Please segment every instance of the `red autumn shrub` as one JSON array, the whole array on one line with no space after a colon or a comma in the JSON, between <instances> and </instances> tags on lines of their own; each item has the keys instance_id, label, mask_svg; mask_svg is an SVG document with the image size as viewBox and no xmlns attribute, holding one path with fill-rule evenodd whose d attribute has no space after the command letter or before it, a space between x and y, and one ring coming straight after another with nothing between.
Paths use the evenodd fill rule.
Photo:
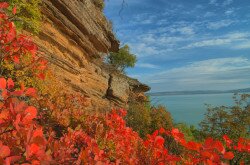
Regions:
<instances>
[{"instance_id":1,"label":"red autumn shrub","mask_svg":"<svg viewBox=\"0 0 250 165\"><path fill-rule=\"evenodd\" d=\"M35 107L27 105L27 104L19 98L24 97L28 97L35 94L30 92L34 90L31 88L26 89L23 87L19 90L14 90L14 82L10 79L7 80L3 78L0 78L1 101L0 104L0 140L4 148L4 152L1 156L1 162L5 162L6 164L27 161L33 162L34 161L46 162L50 159L49 155L45 152L47 141L43 134L42 128L36 124L35 120L37 117L37 110Z\"/></svg>"},{"instance_id":2,"label":"red autumn shrub","mask_svg":"<svg viewBox=\"0 0 250 165\"><path fill-rule=\"evenodd\" d=\"M33 91L32 87L27 89L23 87L18 90L14 90L14 84L12 80L1 78L0 81L1 98L0 115L0 132L1 162L6 164L13 163L28 163L33 164L37 163L48 164L79 164L83 163L92 164L100 163L113 164L117 163L128 164L143 164L142 162L153 164L170 164L181 161L187 164L197 164L201 163L210 164L216 164L225 163L234 158L234 154L225 150L232 147L227 141L227 149L222 142L209 138L203 143L191 142L186 141L183 134L176 129L172 129L172 131L166 131L163 129L156 131L144 141L139 137L137 133L125 125L123 118L126 112L125 110L115 111L103 117L105 123L99 125L99 130L90 136L81 128L74 130L69 129L59 140L54 136L52 131L44 133L42 127L36 122L37 116L37 108L27 105L21 98L31 96L29 91ZM165 140L161 135L165 134L173 136L175 140L187 149L186 152L179 156L174 155L168 152L164 145ZM240 139L237 146L233 146L235 150L249 154L250 150L249 148L250 144L248 139ZM94 116L89 117L97 123L99 118ZM225 136L226 141L231 140ZM32 96L36 93L32 92Z\"/></svg>"},{"instance_id":3,"label":"red autumn shrub","mask_svg":"<svg viewBox=\"0 0 250 165\"><path fill-rule=\"evenodd\" d=\"M9 6L8 3L4 2L0 2L0 47L1 51L0 60L0 64L3 65L5 61L6 62L14 62L15 66L15 68L23 69L24 68L29 68L29 70L32 74L32 76L35 76L40 78L44 78L44 74L43 73L46 68L47 61L42 59L37 55L38 49L36 45L32 41L29 37L22 35L17 35L17 34L14 23L9 20L10 18L6 15L5 10ZM2 67L1 68L1 75L4 75L6 70ZM29 58L29 60L23 61L22 61L24 57ZM13 10L13 14L15 14L15 7Z\"/></svg>"}]
</instances>

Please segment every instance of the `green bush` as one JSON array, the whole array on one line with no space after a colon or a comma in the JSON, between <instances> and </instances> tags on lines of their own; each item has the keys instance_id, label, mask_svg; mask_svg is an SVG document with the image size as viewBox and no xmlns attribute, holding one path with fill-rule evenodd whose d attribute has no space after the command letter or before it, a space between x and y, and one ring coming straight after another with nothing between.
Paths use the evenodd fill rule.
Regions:
<instances>
[{"instance_id":1,"label":"green bush","mask_svg":"<svg viewBox=\"0 0 250 165\"><path fill-rule=\"evenodd\" d=\"M160 105L156 107L152 107L151 110L150 114L151 118L151 132L155 131L153 130L159 130L157 129L163 128L167 130L170 130L173 126L173 120L171 115L164 106Z\"/></svg>"},{"instance_id":2,"label":"green bush","mask_svg":"<svg viewBox=\"0 0 250 165\"><path fill-rule=\"evenodd\" d=\"M127 123L128 126L134 128L132 129L139 133L140 137L145 138L147 134L149 134L151 129L151 125L150 106L147 105L147 103L139 102L134 102L129 104L129 108L127 112L127 115L125 119Z\"/></svg>"},{"instance_id":3,"label":"green bush","mask_svg":"<svg viewBox=\"0 0 250 165\"><path fill-rule=\"evenodd\" d=\"M182 132L185 134L185 139L189 141L195 141L196 139L193 131L195 130L194 126L190 126L184 123L177 123L179 124L175 124L175 128L177 128Z\"/></svg>"},{"instance_id":4,"label":"green bush","mask_svg":"<svg viewBox=\"0 0 250 165\"><path fill-rule=\"evenodd\" d=\"M137 59L135 55L130 53L130 49L128 45L124 45L126 46L121 47L117 53L111 52L108 57L108 61L112 66L121 71L124 72L124 69L128 67L134 67L136 62L137 62Z\"/></svg>"},{"instance_id":5,"label":"green bush","mask_svg":"<svg viewBox=\"0 0 250 165\"><path fill-rule=\"evenodd\" d=\"M140 101L136 100L138 101L132 101L129 103L129 107L127 111L127 115L125 119L127 123L127 125L137 132L138 132L141 137L145 138L147 134L152 134L155 130L159 130L161 128L163 128L167 130L171 130L173 126L173 121L171 115L166 109L165 107L160 105L156 107L152 107L149 101Z\"/></svg>"},{"instance_id":6,"label":"green bush","mask_svg":"<svg viewBox=\"0 0 250 165\"><path fill-rule=\"evenodd\" d=\"M222 106L218 107L214 107L208 106L208 109L204 120L200 123L201 131L204 137L210 136L216 138L220 138L224 135L226 134L232 139L236 141L241 137L245 138L249 138L250 136L250 105L247 105L247 99L246 95L241 95L241 98L235 100L235 105L231 107Z\"/></svg>"},{"instance_id":7,"label":"green bush","mask_svg":"<svg viewBox=\"0 0 250 165\"><path fill-rule=\"evenodd\" d=\"M0 2L7 2L11 5L10 6L9 8L11 11L14 6L17 8L17 12L16 17L14 20L17 27L23 29L28 30L35 33L38 33L40 29L41 25L42 15L40 10L41 0L0 0Z\"/></svg>"}]
</instances>

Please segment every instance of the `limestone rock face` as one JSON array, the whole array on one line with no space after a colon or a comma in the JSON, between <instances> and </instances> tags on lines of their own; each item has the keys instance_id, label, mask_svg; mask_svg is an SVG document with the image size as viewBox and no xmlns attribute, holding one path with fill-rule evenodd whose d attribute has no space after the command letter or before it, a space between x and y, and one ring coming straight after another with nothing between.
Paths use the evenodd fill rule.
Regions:
<instances>
[{"instance_id":1,"label":"limestone rock face","mask_svg":"<svg viewBox=\"0 0 250 165\"><path fill-rule=\"evenodd\" d=\"M109 86L107 93L107 98L111 99L115 101L122 102L126 102L128 99L128 94L130 91L129 89L130 87L126 78L127 77L121 76L120 76L113 74L114 75L110 75Z\"/></svg>"},{"instance_id":2,"label":"limestone rock face","mask_svg":"<svg viewBox=\"0 0 250 165\"><path fill-rule=\"evenodd\" d=\"M39 35L35 37L35 41L38 45L40 50L45 53L46 57L50 63L50 66L60 80L64 82L72 90L77 91L82 93L91 100L92 109L103 109L115 106L121 107L125 106L129 98L131 92L145 92L149 90L149 87L140 83L137 80L131 79L121 74L114 74L110 71L102 68L104 54L111 51L114 52L119 50L119 41L117 40L112 32L112 28L100 9L94 5L93 0L43 0L42 9L45 18L44 19L43 26Z\"/></svg>"},{"instance_id":3,"label":"limestone rock face","mask_svg":"<svg viewBox=\"0 0 250 165\"><path fill-rule=\"evenodd\" d=\"M119 43L112 32L110 23L107 20L100 9L94 5L92 0L43 0L44 4L43 12L52 23L57 25L57 29L68 36L73 43L80 46L87 55L91 57L99 57L99 52L117 51L119 47Z\"/></svg>"}]
</instances>

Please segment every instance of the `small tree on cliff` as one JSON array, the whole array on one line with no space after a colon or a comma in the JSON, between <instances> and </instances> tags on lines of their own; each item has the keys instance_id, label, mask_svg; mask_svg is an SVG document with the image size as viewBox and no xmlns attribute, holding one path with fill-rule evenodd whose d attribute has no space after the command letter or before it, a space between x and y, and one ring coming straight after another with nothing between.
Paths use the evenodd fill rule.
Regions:
<instances>
[{"instance_id":1,"label":"small tree on cliff","mask_svg":"<svg viewBox=\"0 0 250 165\"><path fill-rule=\"evenodd\" d=\"M128 67L134 67L136 62L137 62L137 59L135 55L130 53L130 49L128 45L124 45L126 46L121 47L117 53L111 52L108 57L108 62L117 69L123 72L124 72L124 69Z\"/></svg>"}]
</instances>

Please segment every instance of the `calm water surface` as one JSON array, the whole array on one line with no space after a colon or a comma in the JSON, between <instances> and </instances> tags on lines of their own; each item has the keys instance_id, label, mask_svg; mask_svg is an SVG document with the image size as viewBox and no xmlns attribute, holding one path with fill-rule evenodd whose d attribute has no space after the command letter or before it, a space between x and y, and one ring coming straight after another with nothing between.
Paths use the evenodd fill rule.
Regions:
<instances>
[{"instance_id":1,"label":"calm water surface","mask_svg":"<svg viewBox=\"0 0 250 165\"><path fill-rule=\"evenodd\" d=\"M173 118L175 122L183 122L192 125L198 126L198 123L203 119L207 108L206 108L205 104L209 104L213 106L230 106L234 105L234 102L232 98L233 97L233 93L224 93L222 94L208 94L186 95L178 95L156 96L151 96L151 101L153 105L157 105L160 104L166 106L168 111L171 113Z\"/></svg>"}]
</instances>

